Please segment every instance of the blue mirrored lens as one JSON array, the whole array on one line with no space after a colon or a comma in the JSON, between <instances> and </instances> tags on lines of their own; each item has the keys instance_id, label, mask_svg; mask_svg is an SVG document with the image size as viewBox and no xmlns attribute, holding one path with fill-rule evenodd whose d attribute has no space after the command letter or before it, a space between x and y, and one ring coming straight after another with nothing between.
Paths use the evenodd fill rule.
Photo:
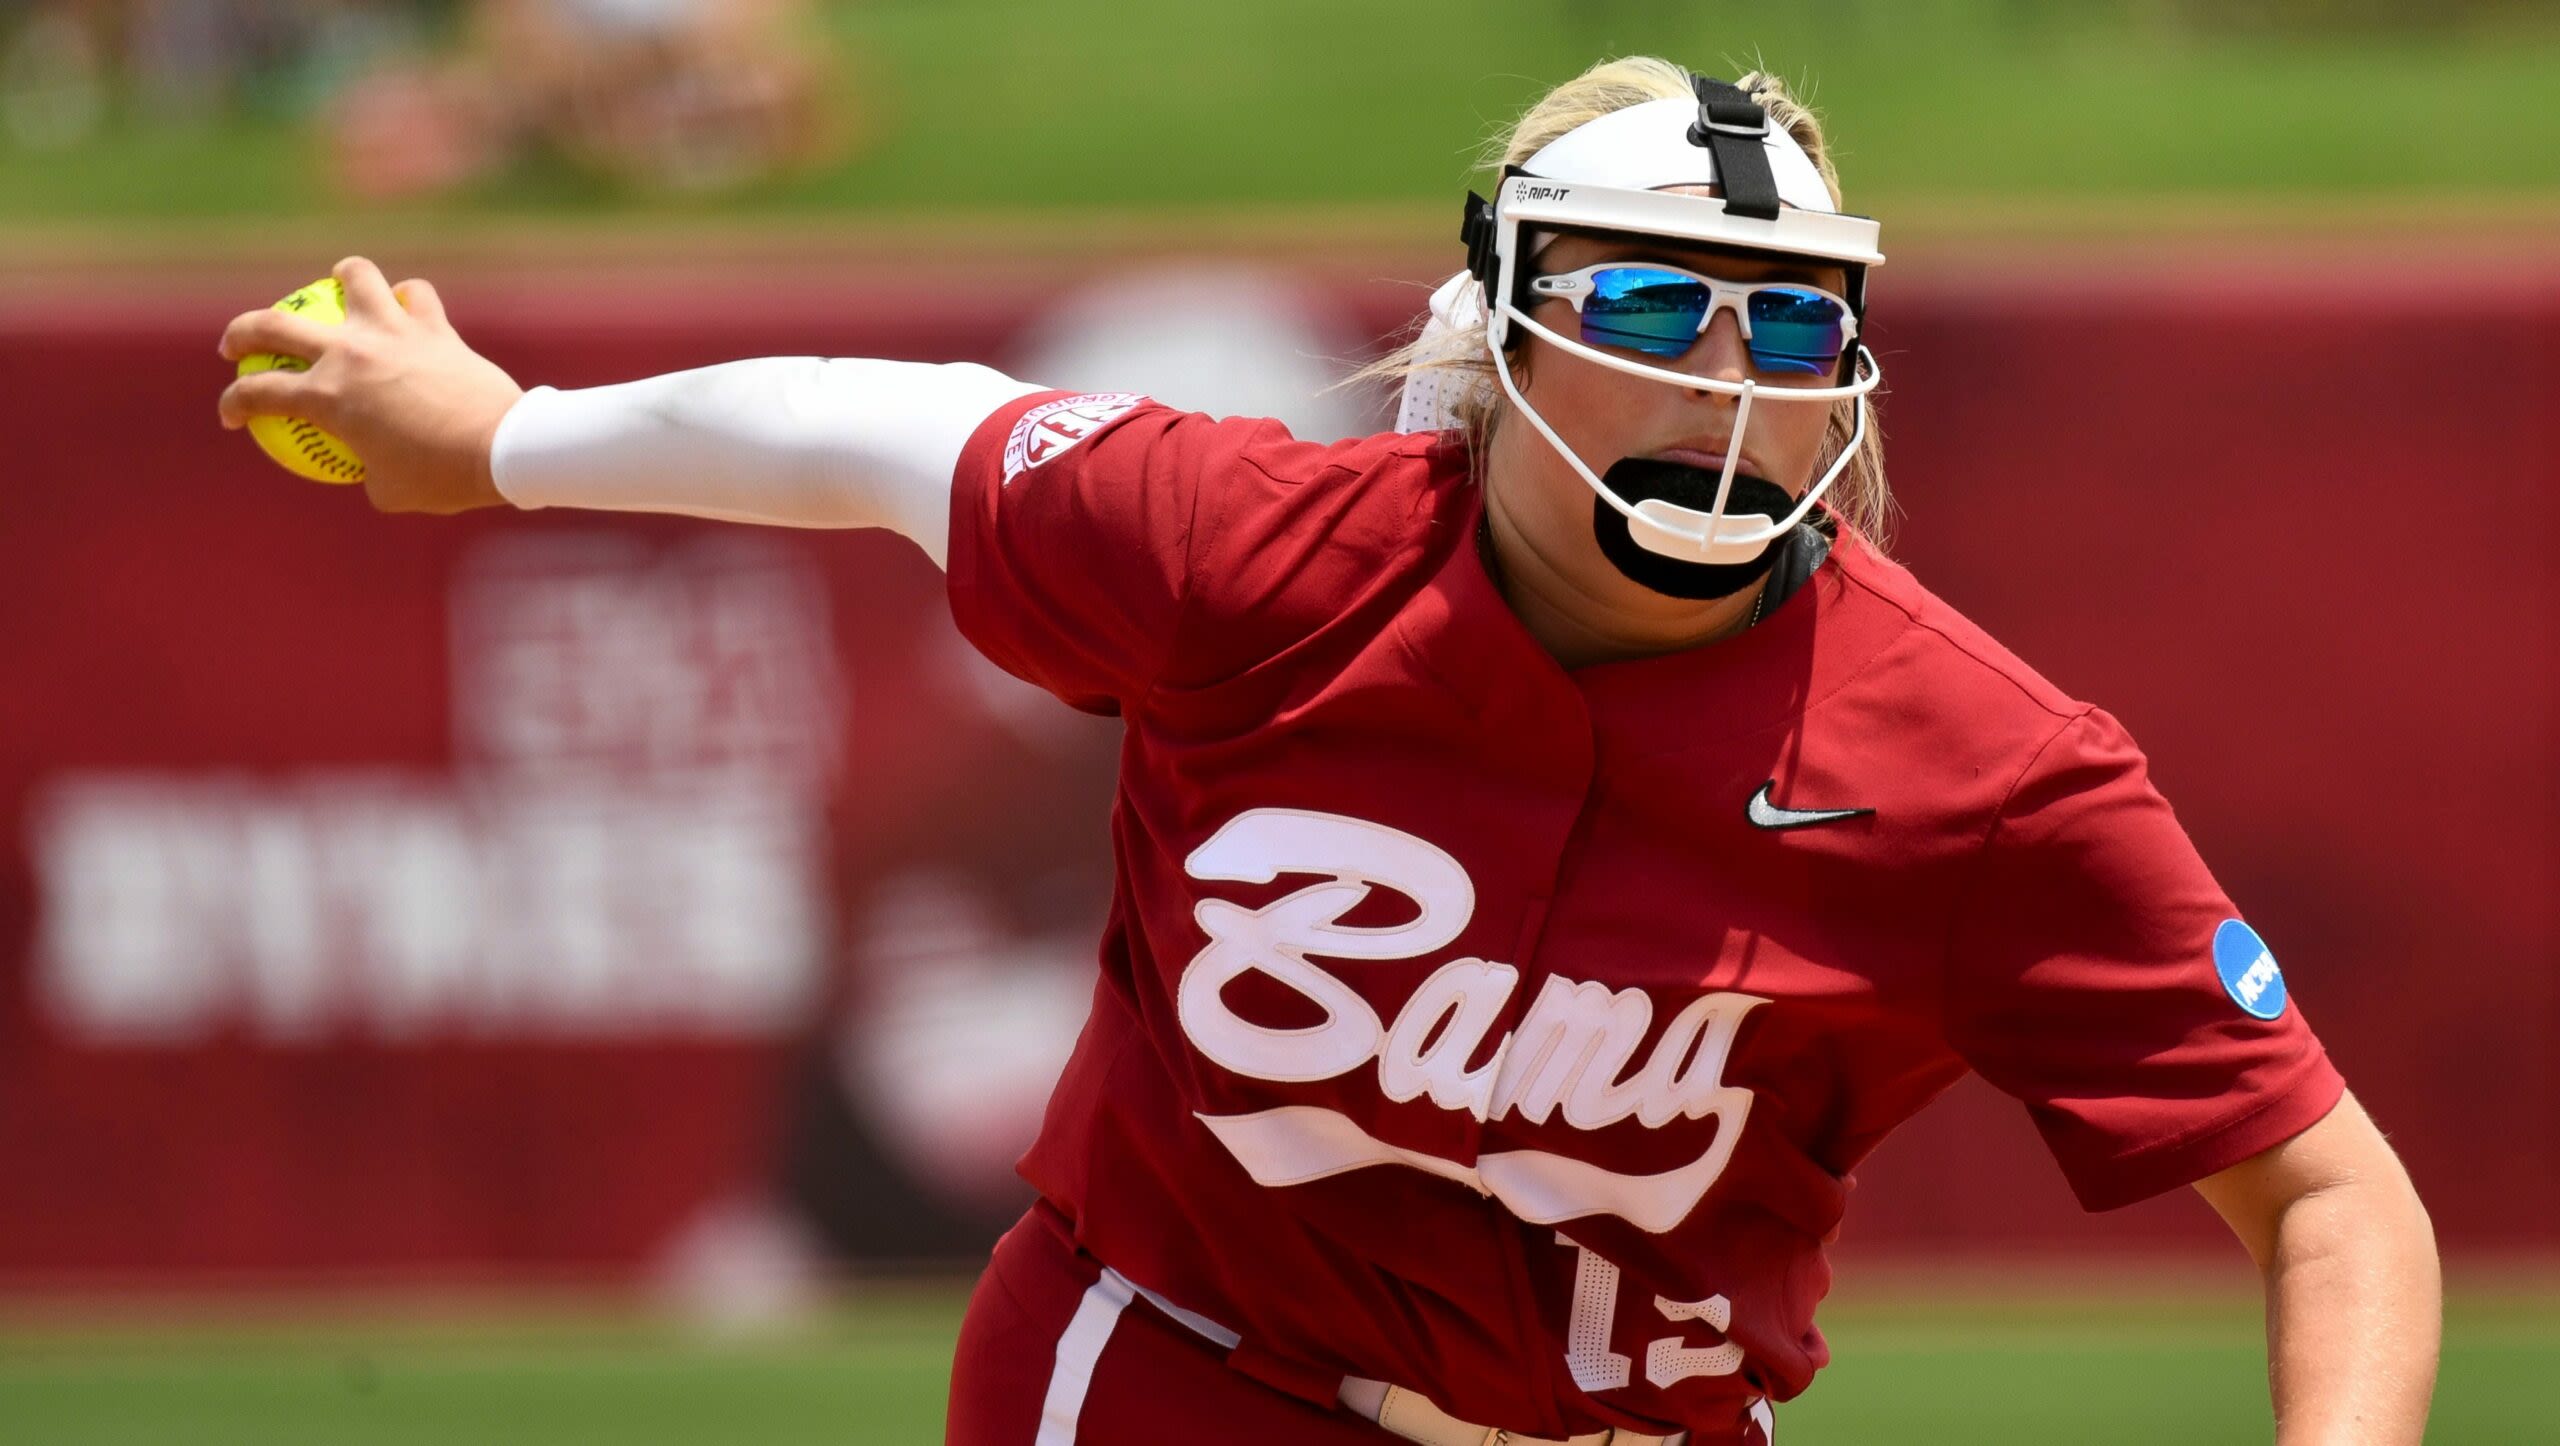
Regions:
<instances>
[{"instance_id":1,"label":"blue mirrored lens","mask_svg":"<svg viewBox=\"0 0 2560 1446\"><path fill-rule=\"evenodd\" d=\"M1815 291L1791 287L1770 287L1753 292L1747 301L1752 324L1749 346L1755 365L1769 372L1826 373L1836 366L1846 346L1846 313L1840 304Z\"/></svg>"},{"instance_id":2,"label":"blue mirrored lens","mask_svg":"<svg viewBox=\"0 0 2560 1446\"><path fill-rule=\"evenodd\" d=\"M1710 299L1708 288L1691 278L1651 268L1629 267L1603 269L1592 276L1593 293L1585 299L1581 313L1581 336L1586 343L1615 346L1657 356L1674 357L1684 353L1697 336Z\"/></svg>"}]
</instances>

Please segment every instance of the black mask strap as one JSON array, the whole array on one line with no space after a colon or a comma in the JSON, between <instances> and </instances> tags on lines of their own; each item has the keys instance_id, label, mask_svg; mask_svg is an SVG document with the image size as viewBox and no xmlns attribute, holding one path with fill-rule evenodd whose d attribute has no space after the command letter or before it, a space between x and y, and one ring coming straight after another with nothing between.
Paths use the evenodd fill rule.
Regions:
<instances>
[{"instance_id":1,"label":"black mask strap","mask_svg":"<svg viewBox=\"0 0 2560 1446\"><path fill-rule=\"evenodd\" d=\"M1769 124L1765 110L1745 92L1727 81L1692 75L1700 115L1688 133L1689 142L1710 148L1721 195L1729 214L1774 221L1779 213L1779 196L1764 146Z\"/></svg>"},{"instance_id":2,"label":"black mask strap","mask_svg":"<svg viewBox=\"0 0 2560 1446\"><path fill-rule=\"evenodd\" d=\"M1467 194L1461 239L1467 247L1466 268L1482 286L1485 296L1494 294L1496 264L1496 231L1492 203L1471 191Z\"/></svg>"}]
</instances>

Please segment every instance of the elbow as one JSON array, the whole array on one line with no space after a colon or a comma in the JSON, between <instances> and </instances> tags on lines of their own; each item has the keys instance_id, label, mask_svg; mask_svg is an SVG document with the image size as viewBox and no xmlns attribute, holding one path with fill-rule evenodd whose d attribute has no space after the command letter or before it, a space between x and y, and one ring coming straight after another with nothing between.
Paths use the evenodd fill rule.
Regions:
<instances>
[{"instance_id":1,"label":"elbow","mask_svg":"<svg viewBox=\"0 0 2560 1446\"><path fill-rule=\"evenodd\" d=\"M2289 1202L2276 1219L2271 1251L2262 1263L2271 1276L2314 1266L2348 1265L2355 1273L2386 1272L2405 1288L2440 1295L2441 1265L2434 1225L2426 1206L2397 1160L2386 1158L2387 1163L2312 1190Z\"/></svg>"}]
</instances>

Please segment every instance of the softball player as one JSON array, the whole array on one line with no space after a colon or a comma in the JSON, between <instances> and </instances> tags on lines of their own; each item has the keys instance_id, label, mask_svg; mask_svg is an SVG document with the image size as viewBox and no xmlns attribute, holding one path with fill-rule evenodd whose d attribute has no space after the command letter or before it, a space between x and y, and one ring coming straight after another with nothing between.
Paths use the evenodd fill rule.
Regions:
<instances>
[{"instance_id":1,"label":"softball player","mask_svg":"<svg viewBox=\"0 0 2560 1446\"><path fill-rule=\"evenodd\" d=\"M1761 1443L1828 1357L1814 1320L1854 1166L1879 1139L1970 1069L2021 1100L2082 1201L2100 1210L2192 1183L2223 1213L2266 1274L2275 1401L2285 1441L2416 1441L2436 1360L2437 1267L2423 1209L2290 1000L2274 957L2207 873L2115 720L2061 693L1887 560L1869 540L1886 507L1862 326L1880 228L1843 212L1815 121L1762 76L1733 85L1634 60L1569 81L1523 118L1491 201L1469 200L1469 259L1407 355L1406 430L1328 446L1119 394L1060 394L977 367L773 358L580 392L527 392L461 344L427 286L342 263L354 316L336 333L266 310L235 320L224 347L318 359L234 384L223 416L309 415L353 442L386 509L599 506L807 526L893 526L945 564L961 630L1002 666L1128 728L1113 831L1118 887L1088 1024L1022 1170L1040 1194L980 1281L958 1348L948 1433L954 1442Z\"/></svg>"}]
</instances>

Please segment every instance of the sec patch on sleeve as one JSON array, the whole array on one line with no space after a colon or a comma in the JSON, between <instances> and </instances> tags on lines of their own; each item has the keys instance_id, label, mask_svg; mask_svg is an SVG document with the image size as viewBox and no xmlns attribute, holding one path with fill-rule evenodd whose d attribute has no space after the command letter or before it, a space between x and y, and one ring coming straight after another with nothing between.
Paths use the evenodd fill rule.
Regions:
<instances>
[{"instance_id":1,"label":"sec patch on sleeve","mask_svg":"<svg viewBox=\"0 0 2560 1446\"><path fill-rule=\"evenodd\" d=\"M1123 417L1146 399L1142 395L1126 393L1083 394L1051 401L1032 408L1016 421L1007 439L1003 460L1004 482L1008 484L1026 470L1043 465Z\"/></svg>"},{"instance_id":2,"label":"sec patch on sleeve","mask_svg":"<svg viewBox=\"0 0 2560 1446\"><path fill-rule=\"evenodd\" d=\"M2273 954L2251 927L2237 919L2227 919L2218 926L2213 939L2214 964L2225 990L2244 1012L2261 1020L2273 1021L2282 1015L2288 998L2285 982Z\"/></svg>"}]
</instances>

